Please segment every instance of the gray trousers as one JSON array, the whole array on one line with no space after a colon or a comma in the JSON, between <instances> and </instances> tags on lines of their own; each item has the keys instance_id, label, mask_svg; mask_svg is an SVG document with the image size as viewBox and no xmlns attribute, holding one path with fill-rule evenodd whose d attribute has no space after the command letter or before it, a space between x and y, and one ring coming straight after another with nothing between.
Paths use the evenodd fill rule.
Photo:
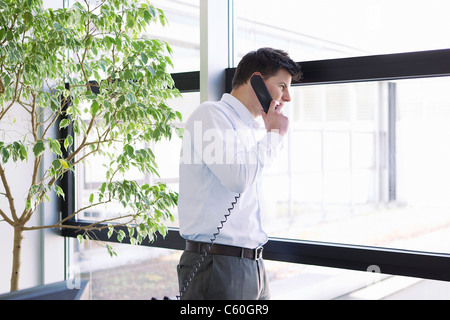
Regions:
<instances>
[{"instance_id":1,"label":"gray trousers","mask_svg":"<svg viewBox=\"0 0 450 320\"><path fill-rule=\"evenodd\" d=\"M267 277L262 259L254 260L244 258L220 255L208 254L195 275L190 282L181 296L181 300L266 300L270 299L270 295ZM192 272L194 266L197 265L201 255L197 253L184 251L182 255L178 266L177 267L179 286L181 292L187 278Z\"/></svg>"}]
</instances>

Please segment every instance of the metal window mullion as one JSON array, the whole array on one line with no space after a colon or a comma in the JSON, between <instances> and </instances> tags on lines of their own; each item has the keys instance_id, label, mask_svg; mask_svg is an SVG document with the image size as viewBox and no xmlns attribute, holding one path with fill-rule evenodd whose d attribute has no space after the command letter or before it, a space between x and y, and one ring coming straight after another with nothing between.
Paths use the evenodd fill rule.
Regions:
<instances>
[{"instance_id":1,"label":"metal window mullion","mask_svg":"<svg viewBox=\"0 0 450 320\"><path fill-rule=\"evenodd\" d=\"M389 99L388 106L388 152L389 156L388 158L389 162L388 167L389 172L388 176L389 182L389 201L391 202L397 200L396 180L397 176L396 159L396 129L397 113L396 94L397 90L396 83L390 82L388 85L388 95Z\"/></svg>"}]
</instances>

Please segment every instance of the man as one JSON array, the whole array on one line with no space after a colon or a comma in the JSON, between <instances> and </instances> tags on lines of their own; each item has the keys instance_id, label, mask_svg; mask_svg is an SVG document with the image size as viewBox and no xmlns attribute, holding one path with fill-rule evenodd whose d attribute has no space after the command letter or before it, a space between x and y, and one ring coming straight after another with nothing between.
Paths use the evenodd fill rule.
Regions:
<instances>
[{"instance_id":1,"label":"man","mask_svg":"<svg viewBox=\"0 0 450 320\"><path fill-rule=\"evenodd\" d=\"M262 230L261 217L263 213L260 180L264 168L270 164L281 147L283 138L288 131L289 121L282 111L284 103L291 101L289 90L291 81L301 79L300 67L284 51L268 48L263 48L247 54L240 62L236 70L231 94L224 94L220 102L204 102L193 113L186 124L181 155L179 201L180 234L187 240L186 247L178 266L181 299L207 299L222 300L229 299L238 300L269 299L270 295L262 255L262 247L267 241L267 234ZM273 99L266 115L250 83L251 77L256 74L261 75ZM255 136L257 125L256 119L262 115L267 133L258 141Z\"/></svg>"}]
</instances>

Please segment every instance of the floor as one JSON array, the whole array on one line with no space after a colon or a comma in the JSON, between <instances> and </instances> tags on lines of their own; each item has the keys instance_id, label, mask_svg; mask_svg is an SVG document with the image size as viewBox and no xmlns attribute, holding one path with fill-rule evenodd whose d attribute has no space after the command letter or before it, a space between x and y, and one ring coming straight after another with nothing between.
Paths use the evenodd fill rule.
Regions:
<instances>
[{"instance_id":1,"label":"floor","mask_svg":"<svg viewBox=\"0 0 450 320\"><path fill-rule=\"evenodd\" d=\"M299 274L271 282L271 291L273 300L450 300L450 282L427 280L415 278L398 276L380 276L377 280L371 273L316 267L312 266L307 268Z\"/></svg>"},{"instance_id":2,"label":"floor","mask_svg":"<svg viewBox=\"0 0 450 320\"><path fill-rule=\"evenodd\" d=\"M341 299L375 300L450 300L450 283L440 281L424 280L400 277L392 277L381 282L371 288L362 289L340 298Z\"/></svg>"}]
</instances>

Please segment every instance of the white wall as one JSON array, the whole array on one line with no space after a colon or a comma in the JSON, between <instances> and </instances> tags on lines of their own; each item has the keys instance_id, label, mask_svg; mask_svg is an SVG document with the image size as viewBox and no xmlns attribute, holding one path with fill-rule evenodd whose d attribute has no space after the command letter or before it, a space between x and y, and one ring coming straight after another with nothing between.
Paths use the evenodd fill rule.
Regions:
<instances>
[{"instance_id":1,"label":"white wall","mask_svg":"<svg viewBox=\"0 0 450 320\"><path fill-rule=\"evenodd\" d=\"M20 288L22 289L38 285L64 280L64 238L58 235L56 230L43 230L39 231L25 231L22 252L22 264L20 280ZM5 166L6 173L10 187L13 193L18 214L20 214L24 208L27 191L30 186L32 171L32 159L28 162L21 162L15 163L11 161ZM5 222L0 222L0 293L9 291L12 259L13 235L13 228ZM8 119L3 119L0 128L2 141L15 141L20 132L26 132L27 116L19 105L15 105ZM56 200L52 197L51 201L43 205L33 216L27 226L47 225L55 221L59 214L56 207ZM3 196L0 200L0 207L5 213L10 213L9 204ZM48 167L52 160L49 156L44 157L44 167ZM1 185L0 192L4 192L3 185ZM16 122L12 124L14 117Z\"/></svg>"},{"instance_id":2,"label":"white wall","mask_svg":"<svg viewBox=\"0 0 450 320\"><path fill-rule=\"evenodd\" d=\"M22 253L22 264L20 280L20 288L26 288L46 283L64 280L64 239L56 234L54 230L46 231L28 231L24 233L24 237ZM32 161L15 163L10 161L5 167L8 182L14 196L17 213L20 214L24 208L27 191L30 186L32 171ZM0 222L0 293L9 292L12 258L13 236L13 229L7 222ZM14 105L7 119L3 119L0 128L1 140L6 142L18 140L18 136L27 131L27 115L20 106ZM41 210L36 212L27 226L35 226L40 225L42 219L46 224L55 220L58 214L56 210L56 201L44 205ZM0 208L9 215L10 211L9 204L3 195L0 200ZM51 163L51 159L47 156L44 163ZM0 184L0 192L4 192L3 184Z\"/></svg>"}]
</instances>

